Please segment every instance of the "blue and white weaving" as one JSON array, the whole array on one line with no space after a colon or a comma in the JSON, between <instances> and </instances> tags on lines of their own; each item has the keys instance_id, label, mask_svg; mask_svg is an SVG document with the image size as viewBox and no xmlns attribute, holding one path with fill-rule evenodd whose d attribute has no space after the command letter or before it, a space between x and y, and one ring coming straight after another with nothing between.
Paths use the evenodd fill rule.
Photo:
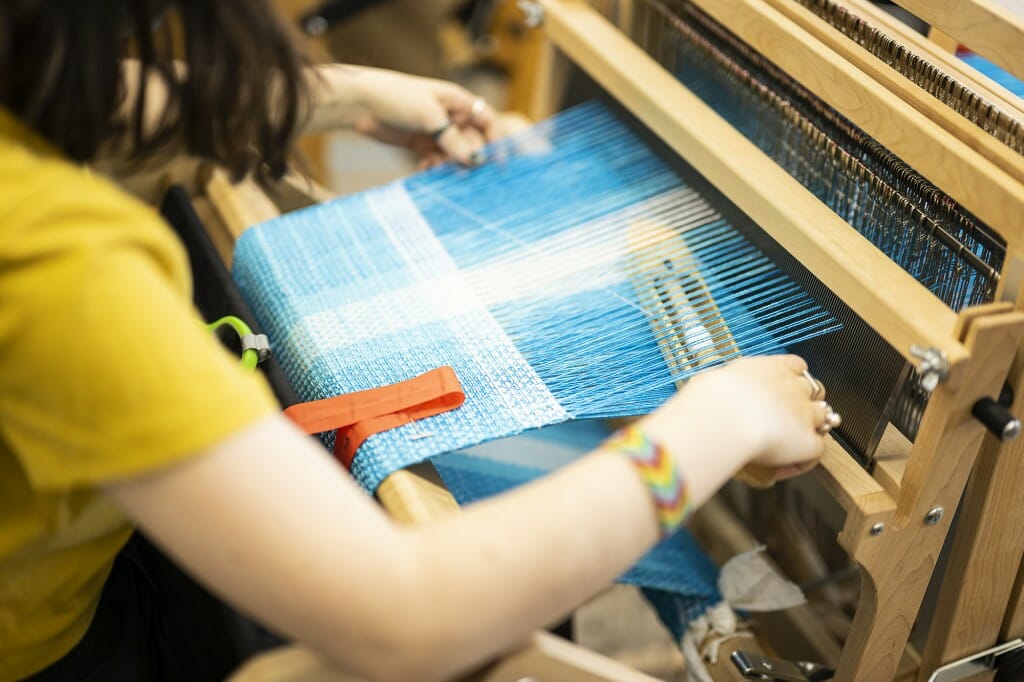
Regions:
<instances>
[{"instance_id":1,"label":"blue and white weaving","mask_svg":"<svg viewBox=\"0 0 1024 682\"><path fill-rule=\"evenodd\" d=\"M472 170L446 166L376 189L292 213L248 230L237 243L233 276L273 346L276 357L302 400L315 400L399 382L446 364L454 367L467 397L459 409L372 436L360 449L351 472L371 492L390 473L439 454L566 420L647 413L662 403L689 374L744 354L780 352L790 344L838 329L838 322L782 273L622 120L598 103L575 108L490 148L488 164Z\"/></svg>"}]
</instances>

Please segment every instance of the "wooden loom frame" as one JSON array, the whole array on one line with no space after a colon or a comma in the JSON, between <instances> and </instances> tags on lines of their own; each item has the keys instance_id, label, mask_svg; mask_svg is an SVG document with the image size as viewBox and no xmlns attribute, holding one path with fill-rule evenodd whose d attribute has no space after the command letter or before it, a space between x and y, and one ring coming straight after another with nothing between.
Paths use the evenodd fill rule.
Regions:
<instances>
[{"instance_id":1,"label":"wooden loom frame","mask_svg":"<svg viewBox=\"0 0 1024 682\"><path fill-rule=\"evenodd\" d=\"M997 229L1008 242L1008 254L1020 254L1019 208L1024 197L1022 160L931 98L803 8L788 0L744 1L693 0L695 4L753 46ZM873 479L881 491L829 453L822 468L824 481L848 514L840 541L863 569L865 593L835 679L892 679L928 579L910 574L934 563L942 541L913 523L929 504L924 503L929 488L937 506L953 510L960 494L940 489L944 483L955 489L962 486L980 440L956 442L934 431L942 420L930 418L937 412L957 413L967 404L943 401L931 407L910 456L888 457L884 452ZM847 283L819 265L828 258L814 252L812 260L799 252L813 227L794 221L778 225L778 207L765 207L756 190L712 157L744 159L744 171L784 204L793 195L777 192L776 177L766 183L757 151L730 137L717 118L668 75L581 2L545 0L549 34L555 43L796 256L860 314L861 296L850 299L836 287ZM1024 478L1016 444L1001 446L987 438L967 495L938 612L920 670L921 680L938 664L987 648L1001 632L1003 639L1018 635L1024 626L1024 579L1013 581L1021 560L1021 506L1011 498ZM864 536L874 515L894 505L898 537L878 544L891 545L897 556L875 549ZM908 347L898 345L900 312L888 309L873 317L861 316L906 356ZM986 82L979 89L1011 111L1019 111L1020 104ZM943 67L971 82L987 81L947 59ZM1017 346L1008 340L1003 357L987 369L998 374ZM936 457L940 447L962 453L955 466ZM989 307L975 322L991 314L1019 317L1009 306ZM1009 380L1019 388L1024 372L1019 356ZM968 310L957 324L959 339L971 324ZM886 20L887 27L905 40L905 32ZM899 305L916 309L900 292ZM1011 523L1000 526L996 519L1009 514ZM1013 607L1003 618L1012 588ZM1019 417L1022 410L1019 400L1013 409Z\"/></svg>"},{"instance_id":2,"label":"wooden loom frame","mask_svg":"<svg viewBox=\"0 0 1024 682\"><path fill-rule=\"evenodd\" d=\"M863 593L852 632L839 663L837 680L885 680L893 677L943 541L982 442L982 428L968 416L976 399L997 394L1024 333L1024 316L1005 303L982 306L955 315L799 185L581 0L545 0L547 38L590 74L845 301L908 360L912 344L943 350L951 364L950 378L934 394L911 452L883 453L872 477L831 442L820 472L823 483L847 513L840 542L863 569ZM869 55L848 49L838 33L788 0L694 0L696 4L762 52L1001 232L1011 253L1021 252L1019 228L1014 222L1024 204L1021 163L936 102L927 102L916 88ZM991 560L989 550L1008 535L991 524L992 516L1008 512L1004 496L992 493L1001 481L1020 479L1019 445L1000 447L987 437L965 500L962 524L978 532L958 533L950 567L955 576L940 606L945 619L925 650L922 679L932 665L985 647L952 638L956 623L980 618L991 631L990 607L971 609L973 602L957 595L974 595L983 586L969 576L971 567ZM397 519L419 523L451 510L452 498L418 472L398 472L382 484L377 496ZM527 648L530 665L517 675L559 672L552 679L646 679L596 660L595 676L571 677L558 664L586 670L551 653L543 635ZM252 211L262 205L253 196L237 203L238 191L216 175L207 192L235 233L257 221ZM985 581L991 598L1024 603L1024 589L1011 580ZM1024 607L1007 615L1002 634L1024 627ZM1011 384L1024 388L1024 362L1019 357L1012 365ZM1015 576L1021 554L1010 550L999 559ZM926 514L939 506L947 511L937 525L924 524ZM727 159L744 158L743 172L730 168ZM902 134L908 129L922 134L918 140ZM870 531L879 523L885 528L879 536ZM1024 414L1019 399L1013 410Z\"/></svg>"}]
</instances>

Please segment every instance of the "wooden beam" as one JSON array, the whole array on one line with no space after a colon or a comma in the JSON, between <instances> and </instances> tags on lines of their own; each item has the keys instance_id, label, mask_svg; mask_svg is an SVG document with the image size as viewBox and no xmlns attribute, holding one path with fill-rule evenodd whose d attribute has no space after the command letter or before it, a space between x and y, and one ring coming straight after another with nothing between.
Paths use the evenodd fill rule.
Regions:
<instances>
[{"instance_id":1,"label":"wooden beam","mask_svg":"<svg viewBox=\"0 0 1024 682\"><path fill-rule=\"evenodd\" d=\"M949 134L930 117L918 111L785 16L760 0L692 0L694 4L746 42L813 93L853 122L1004 237L1010 252L1021 249L1024 236L1024 185L975 151L971 145Z\"/></svg>"},{"instance_id":2,"label":"wooden beam","mask_svg":"<svg viewBox=\"0 0 1024 682\"><path fill-rule=\"evenodd\" d=\"M1019 78L1024 79L1024 19L1020 14L988 0L894 0L901 6Z\"/></svg>"},{"instance_id":3,"label":"wooden beam","mask_svg":"<svg viewBox=\"0 0 1024 682\"><path fill-rule=\"evenodd\" d=\"M664 141L802 263L907 359L912 344L941 348L954 365L966 359L966 351L953 335L955 323L953 312L842 220L613 26L581 0L542 0L546 13L546 28L555 43Z\"/></svg>"},{"instance_id":4,"label":"wooden beam","mask_svg":"<svg viewBox=\"0 0 1024 682\"><path fill-rule=\"evenodd\" d=\"M804 7L790 0L766 0L777 10L873 79L880 85L897 96L927 118L958 139L1018 182L1024 182L1024 157L937 99L821 19ZM998 230L1000 226L991 225Z\"/></svg>"}]
</instances>

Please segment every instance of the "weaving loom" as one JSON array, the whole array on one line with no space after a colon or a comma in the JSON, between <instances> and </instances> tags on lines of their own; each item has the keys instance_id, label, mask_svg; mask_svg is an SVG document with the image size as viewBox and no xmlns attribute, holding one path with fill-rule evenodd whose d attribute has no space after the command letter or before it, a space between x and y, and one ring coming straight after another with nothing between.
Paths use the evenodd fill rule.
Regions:
<instances>
[{"instance_id":1,"label":"weaving loom","mask_svg":"<svg viewBox=\"0 0 1024 682\"><path fill-rule=\"evenodd\" d=\"M1004 384L1024 385L1024 361L1016 360L1024 319L1012 304L1021 277L1020 216L1024 214L1023 106L1017 98L937 50L862 0L645 0L620 14L629 39L581 1L543 0L546 35L637 119L598 103L577 108L491 150L491 164L473 171L443 168L376 191L284 216L246 233L236 252L235 275L301 396L314 399L399 381L450 359L468 390L464 408L371 437L353 463L353 473L370 489L407 464L457 448L567 419L641 413L657 405L691 373L742 354L790 349L806 356L844 418L823 462L819 479L846 515L839 541L863 572L863 590L847 643L835 664L839 680L892 680L969 474L978 459L917 675L922 681L940 665L1024 633L1024 588L1014 586L1024 544L1016 531L1020 510L999 482L1024 480L1018 447L987 438L972 413L997 435L1022 413L1019 402L1008 412L993 401ZM921 14L953 32L961 28L941 10ZM986 3L971 1L963 11L987 13Z\"/></svg>"},{"instance_id":2,"label":"weaving loom","mask_svg":"<svg viewBox=\"0 0 1024 682\"><path fill-rule=\"evenodd\" d=\"M909 566L935 560L941 540L927 537L926 529L942 523L942 511L958 501L940 490L950 472L967 469L974 455L948 419L957 408L919 341L900 338L899 323L945 317L938 308L922 313L923 297L879 278L893 273L866 262L875 256L847 237L851 226L953 310L1016 292L1015 265L1023 165L1012 145L1020 103L939 56L864 2L819 3L772 0L765 2L640 2L631 18L633 38L668 72L648 68L648 61L611 36L575 3L545 3L548 33L570 55L838 295L884 342L878 345L843 317L846 348L833 348L831 368L854 353L856 370L852 382L816 366L845 417L849 410L847 393L864 396L862 404L914 440L913 445L886 446L872 457L880 438L843 438L846 447L859 453L873 475L865 480L827 455L823 479L847 515L839 541L861 567L863 587L852 630L838 662L837 679L892 679L927 580L910 575ZM983 452L983 472L968 493L970 529L961 527L928 634L919 679L925 679L937 665L977 651L997 638L1003 605L1008 603L1019 558L1004 560L1003 577L993 580L992 552L979 548L978 536L992 539L999 512L1010 513L1012 502L984 482L1012 471L1010 450L989 442ZM738 131L843 221L836 222L735 136ZM892 350L919 369L903 379L884 358ZM1004 367L1015 342L999 355L977 354L976 372L988 362ZM718 158L743 158L753 183L721 163ZM880 515L870 498L877 495L896 512ZM789 202L816 214L813 221L787 210ZM876 359L864 362L863 347L878 347ZM875 291L891 290L890 299L869 301ZM690 90L671 90L668 73ZM882 402L883 384L894 388L886 407ZM964 456L958 464L936 458L940 447L944 458ZM838 248L848 259L844 264L831 257ZM1016 543L1012 530L1001 538ZM817 239L822 230L835 239Z\"/></svg>"},{"instance_id":3,"label":"weaving loom","mask_svg":"<svg viewBox=\"0 0 1024 682\"><path fill-rule=\"evenodd\" d=\"M494 162L471 173L448 167L289 215L247 231L236 246L234 277L262 326L275 341L275 353L302 399L312 401L403 381L439 366L454 366L467 400L460 409L381 433L365 442L351 472L371 492L392 472L435 455L569 419L628 416L651 411L667 399L677 381L743 353L769 353L838 328L836 320L783 275L753 244L608 110L587 104L493 147ZM679 280L682 291L673 294L666 283Z\"/></svg>"}]
</instances>

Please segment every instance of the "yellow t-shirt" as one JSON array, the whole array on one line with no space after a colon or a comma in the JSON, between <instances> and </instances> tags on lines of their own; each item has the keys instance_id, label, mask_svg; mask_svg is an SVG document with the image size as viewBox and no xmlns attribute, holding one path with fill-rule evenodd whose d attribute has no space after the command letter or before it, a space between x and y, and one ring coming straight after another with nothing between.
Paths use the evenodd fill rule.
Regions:
<instances>
[{"instance_id":1,"label":"yellow t-shirt","mask_svg":"<svg viewBox=\"0 0 1024 682\"><path fill-rule=\"evenodd\" d=\"M190 301L190 276L184 250L154 211L122 194L115 186L65 161L8 114L0 110L0 680L17 679L46 667L73 647L86 631L114 557L132 532L129 524L96 488L100 485L171 465L221 441L276 409L272 396L261 378L248 373L203 329Z\"/></svg>"}]
</instances>

